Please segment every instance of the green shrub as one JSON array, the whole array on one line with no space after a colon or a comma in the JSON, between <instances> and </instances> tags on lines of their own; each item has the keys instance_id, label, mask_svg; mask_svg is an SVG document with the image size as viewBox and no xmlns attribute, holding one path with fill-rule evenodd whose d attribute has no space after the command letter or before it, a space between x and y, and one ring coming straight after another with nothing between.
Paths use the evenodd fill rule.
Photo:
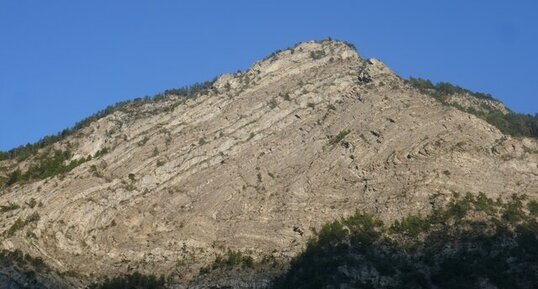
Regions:
<instances>
[{"instance_id":1,"label":"green shrub","mask_svg":"<svg viewBox=\"0 0 538 289\"><path fill-rule=\"evenodd\" d=\"M538 217L538 202L534 201L530 201L528 204L528 209L531 215Z\"/></svg>"},{"instance_id":2,"label":"green shrub","mask_svg":"<svg viewBox=\"0 0 538 289\"><path fill-rule=\"evenodd\" d=\"M334 145L340 143L350 132L350 130L342 130L335 136L330 137L329 142L330 145Z\"/></svg>"},{"instance_id":3,"label":"green shrub","mask_svg":"<svg viewBox=\"0 0 538 289\"><path fill-rule=\"evenodd\" d=\"M322 58L326 56L326 53L322 50L318 50L316 51L312 51L310 52L310 56L313 60L317 60Z\"/></svg>"},{"instance_id":4,"label":"green shrub","mask_svg":"<svg viewBox=\"0 0 538 289\"><path fill-rule=\"evenodd\" d=\"M26 204L31 208L34 208L37 204L37 200L36 202L35 198L31 198Z\"/></svg>"},{"instance_id":5,"label":"green shrub","mask_svg":"<svg viewBox=\"0 0 538 289\"><path fill-rule=\"evenodd\" d=\"M39 213L35 212L33 213L29 216L27 217L25 223L26 221L26 224L39 221L40 220L40 216Z\"/></svg>"},{"instance_id":6,"label":"green shrub","mask_svg":"<svg viewBox=\"0 0 538 289\"><path fill-rule=\"evenodd\" d=\"M108 153L109 151L109 149L105 147L105 148L102 149L97 151L94 155L93 158L98 158Z\"/></svg>"},{"instance_id":7,"label":"green shrub","mask_svg":"<svg viewBox=\"0 0 538 289\"><path fill-rule=\"evenodd\" d=\"M4 213L10 211L15 210L20 208L20 206L14 203L9 202L6 206L0 206L0 213Z\"/></svg>"},{"instance_id":8,"label":"green shrub","mask_svg":"<svg viewBox=\"0 0 538 289\"><path fill-rule=\"evenodd\" d=\"M18 218L12 225L4 234L8 236L9 237L13 236L18 231L25 227L27 225L33 222L36 222L40 220L40 215L36 212L34 212L25 219Z\"/></svg>"},{"instance_id":9,"label":"green shrub","mask_svg":"<svg viewBox=\"0 0 538 289\"><path fill-rule=\"evenodd\" d=\"M17 169L10 174L8 179L6 183L7 186L10 186L18 182L18 181L22 180L22 174L20 170L18 169Z\"/></svg>"},{"instance_id":10,"label":"green shrub","mask_svg":"<svg viewBox=\"0 0 538 289\"><path fill-rule=\"evenodd\" d=\"M396 221L391 228L393 231L408 237L414 238L418 237L420 233L427 231L430 225L427 220L419 216L410 216L405 218L400 221Z\"/></svg>"},{"instance_id":11,"label":"green shrub","mask_svg":"<svg viewBox=\"0 0 538 289\"><path fill-rule=\"evenodd\" d=\"M6 232L6 234L9 238L9 236L13 236L16 232L23 228L26 224L23 219L18 218Z\"/></svg>"},{"instance_id":12,"label":"green shrub","mask_svg":"<svg viewBox=\"0 0 538 289\"><path fill-rule=\"evenodd\" d=\"M495 214L496 212L495 201L487 197L484 193L480 192L477 197L473 200L474 207L477 211L481 211L485 212L489 214Z\"/></svg>"},{"instance_id":13,"label":"green shrub","mask_svg":"<svg viewBox=\"0 0 538 289\"><path fill-rule=\"evenodd\" d=\"M523 205L522 200L516 197L512 197L514 198L509 202L504 205L504 209L502 215L503 220L514 226L516 225L525 218L525 214L523 210Z\"/></svg>"}]
</instances>

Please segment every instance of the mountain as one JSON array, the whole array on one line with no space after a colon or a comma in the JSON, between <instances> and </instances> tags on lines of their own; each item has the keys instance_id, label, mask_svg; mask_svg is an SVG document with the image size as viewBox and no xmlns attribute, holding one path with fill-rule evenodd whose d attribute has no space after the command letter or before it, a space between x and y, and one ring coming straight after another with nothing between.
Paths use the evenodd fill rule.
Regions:
<instances>
[{"instance_id":1,"label":"mountain","mask_svg":"<svg viewBox=\"0 0 538 289\"><path fill-rule=\"evenodd\" d=\"M538 140L531 137L506 135L473 110L506 115L512 113L495 99L458 89L443 92L438 86L425 87L401 78L379 60L361 58L351 44L328 40L303 43L275 53L243 72L225 75L193 91L171 90L153 99L141 99L119 105L46 142L26 149L32 153L7 153L0 163L1 245L5 253L20 250L19 256L1 266L0 277L16 285L7 288L22 288L24 283L51 288L79 288L104 278L137 272L165 276L170 284L193 284L213 286L225 279L236 287L257 280L264 284L287 268L287 262L304 250L306 244L324 224L362 212L372 215L387 224L415 215L426 216L468 194L501 200L523 195L529 202L538 199ZM211 273L229 265L243 265L244 270ZM251 269L252 264L263 264L264 270ZM35 272L35 263L46 268ZM15 277L30 271L30 277Z\"/></svg>"}]
</instances>

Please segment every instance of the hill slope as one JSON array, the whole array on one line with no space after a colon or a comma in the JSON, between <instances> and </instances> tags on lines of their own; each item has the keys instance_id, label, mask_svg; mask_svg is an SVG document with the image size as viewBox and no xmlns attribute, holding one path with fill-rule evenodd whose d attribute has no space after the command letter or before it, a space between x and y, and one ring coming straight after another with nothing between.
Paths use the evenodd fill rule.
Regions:
<instances>
[{"instance_id":1,"label":"hill slope","mask_svg":"<svg viewBox=\"0 0 538 289\"><path fill-rule=\"evenodd\" d=\"M135 271L167 274L178 282L196 277L200 269L228 250L239 250L259 261L265 256L285 261L302 250L313 228L360 210L374 214L387 223L414 213L426 214L450 202L458 194L482 192L492 198L524 194L535 200L538 196L538 142L534 139L508 137L478 117L444 105L400 78L380 61L362 59L348 44L332 41L304 43L271 56L242 73L223 75L209 88L188 99L173 95L135 105L127 105L94 121L23 161L7 160L0 162L7 184L0 191L2 248L8 250L18 249L41 259L54 270L77 275L83 280ZM18 169L23 177L7 180ZM49 167L60 168L49 176L45 173Z\"/></svg>"}]
</instances>

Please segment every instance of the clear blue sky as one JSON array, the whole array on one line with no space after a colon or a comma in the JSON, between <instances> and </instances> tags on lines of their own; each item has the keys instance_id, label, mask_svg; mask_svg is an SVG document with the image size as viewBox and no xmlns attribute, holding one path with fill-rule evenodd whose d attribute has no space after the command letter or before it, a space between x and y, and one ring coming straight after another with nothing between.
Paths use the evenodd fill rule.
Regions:
<instances>
[{"instance_id":1,"label":"clear blue sky","mask_svg":"<svg viewBox=\"0 0 538 289\"><path fill-rule=\"evenodd\" d=\"M438 81L448 81L470 89L491 93L517 112L538 113L538 1L463 0L449 1L241 1L144 1L97 0L87 1L60 0L40 1L18 0L0 0L0 151L31 142L71 126L77 121L117 101L155 94L164 90L210 79L219 74L243 69L277 49L285 48L297 42L330 37L354 43L362 56L380 58L402 76L419 76Z\"/></svg>"}]
</instances>

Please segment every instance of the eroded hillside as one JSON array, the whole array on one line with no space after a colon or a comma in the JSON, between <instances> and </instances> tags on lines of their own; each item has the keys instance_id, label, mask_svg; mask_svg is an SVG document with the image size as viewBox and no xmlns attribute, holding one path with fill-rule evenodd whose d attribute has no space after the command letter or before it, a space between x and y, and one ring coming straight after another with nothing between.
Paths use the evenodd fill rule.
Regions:
<instances>
[{"instance_id":1,"label":"eroded hillside","mask_svg":"<svg viewBox=\"0 0 538 289\"><path fill-rule=\"evenodd\" d=\"M1 214L0 225L2 248L8 250L19 249L35 257L39 257L54 270L78 276L83 280L134 271L164 273L181 283L196 277L202 268L229 249L240 251L256 260L269 256L277 260L287 260L303 249L314 228L359 210L374 214L388 223L414 213L425 214L448 203L457 195L485 193L490 199L524 193L531 199L538 198L538 142L534 139L509 137L479 118L443 104L407 83L376 59L363 59L347 44L334 41L304 43L271 56L241 73L223 75L208 89L191 98L169 95L159 100L117 110L40 151L40 155L52 155L54 150L71 152L69 161L85 159L66 172L42 179L28 179L3 186L0 193ZM18 168L24 175L40 157L32 157L20 162L9 160L1 162L6 177Z\"/></svg>"}]
</instances>

